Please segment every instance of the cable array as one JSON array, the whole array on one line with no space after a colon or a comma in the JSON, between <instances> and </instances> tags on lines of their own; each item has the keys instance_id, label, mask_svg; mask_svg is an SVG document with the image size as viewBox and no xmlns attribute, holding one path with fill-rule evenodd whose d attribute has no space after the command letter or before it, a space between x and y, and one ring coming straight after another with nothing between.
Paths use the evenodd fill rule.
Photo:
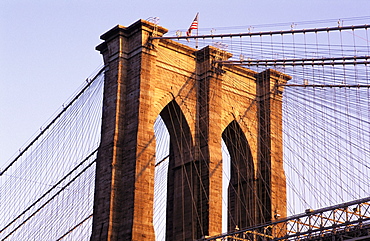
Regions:
<instances>
[{"instance_id":1,"label":"cable array","mask_svg":"<svg viewBox=\"0 0 370 241\"><path fill-rule=\"evenodd\" d=\"M367 28L330 31L245 36L216 39L198 39L197 44L201 47L212 45L233 54L230 60L258 73L270 68L291 76L291 80L284 86L282 113L271 113L275 119L282 119L282 139L275 140L283 143L288 203L288 215L300 213L307 209L316 209L352 200L370 196L370 166L367 161L370 157L370 115L369 64L359 62L358 55L367 62L370 55L369 34ZM100 140L103 88L103 75L101 70L42 131L25 149L0 172L0 208L7 211L0 218L0 240L26 240L30 238L40 240L87 240L91 232L96 153ZM253 164L255 162L248 148L252 139L259 139L255 130L259 120L255 113L257 96L252 94L250 104L242 113L235 113L231 110L222 110L232 115L238 115L238 120L229 124L220 138L222 153L223 179L223 231L231 228L230 222L237 223L247 215L251 221L260 215L250 211L254 204L248 190L253 190L251 179L256 175L264 177ZM170 144L187 150L192 148L188 142L176 143L171 140L165 123L158 112L158 117L154 124L156 147L154 212L154 227L157 240L165 240L167 191ZM183 122L184 116L179 109L188 111L187 115L195 119L198 111L186 105L185 97L191 96L198 87L192 80L198 76L196 72L191 76L183 76L183 86L181 96L167 106L170 115L167 120L173 126ZM187 194L195 178L202 179L200 168L210 168L205 164L180 167L184 182L181 190L176 190ZM230 85L223 88L234 88L244 93L255 93L255 86L226 72L223 77ZM241 199L240 215L228 220L230 198L228 189L240 195L232 198ZM157 51L158 58L170 65L185 69L195 68L192 64L180 59L170 59L165 52ZM231 95L222 96L213 89L208 98L221 98L227 106L238 106L240 101ZM189 158L207 160L200 148ZM195 207L193 213L197 222L201 223L205 219ZM233 177L237 177L245 187L229 184ZM178 42L191 46L195 41L183 39ZM207 139L204 133L195 133L197 140ZM189 131L185 126L180 125L179 134ZM193 208L198 204L196 198L191 195ZM262 202L256 204L262 210L268 209ZM271 129L280 128L278 123L271 123ZM331 64L316 64L329 59ZM205 185L201 182L199 191L203 191ZM216 107L202 106L203 110ZM184 202L180 211L185 212ZM209 197L205 195L204 200L209 202Z\"/></svg>"},{"instance_id":2,"label":"cable array","mask_svg":"<svg viewBox=\"0 0 370 241\"><path fill-rule=\"evenodd\" d=\"M101 124L103 72L99 71L97 75L87 81L85 85L60 112L41 132L23 151L4 168L1 176L0 197L1 210L6 210L0 217L0 240L56 240L61 236L60 240L87 240L91 231L91 220L94 189L96 152L100 141L100 128Z\"/></svg>"},{"instance_id":3,"label":"cable array","mask_svg":"<svg viewBox=\"0 0 370 241\"><path fill-rule=\"evenodd\" d=\"M295 29L317 28L331 26L355 25L362 24L365 22L369 22L370 18L369 16L359 16L355 17L336 19L328 19L316 20L293 22L267 23L268 24L253 24L234 26L224 26L212 27L208 28L202 26L202 19L200 18L198 22L199 30L199 35L216 34L242 33L255 32L268 31L280 29L288 29L286 28ZM167 35L170 36L184 36L188 29L179 29L175 30L170 30Z\"/></svg>"},{"instance_id":4,"label":"cable array","mask_svg":"<svg viewBox=\"0 0 370 241\"><path fill-rule=\"evenodd\" d=\"M156 240L165 240L165 234L166 222L164 217L166 216L167 185L167 180L169 157L169 134L167 129L160 115L156 120L154 124L155 137L156 141L156 161L155 170L154 203L154 215L153 219L156 237Z\"/></svg>"},{"instance_id":5,"label":"cable array","mask_svg":"<svg viewBox=\"0 0 370 241\"><path fill-rule=\"evenodd\" d=\"M233 54L231 60L257 72L271 68L289 75L293 78L285 85L283 95L283 112L281 117L283 121L283 139L278 141L282 142L284 147L284 162L287 181L288 209L288 215L300 213L307 209L316 209L365 197L370 196L369 182L370 166L367 161L370 157L369 147L370 139L368 132L370 127L369 82L369 67L368 62L370 54L369 28L361 28L327 32L293 33L271 35L240 37L198 39L196 44L201 48L208 45L212 45ZM226 216L228 199L226 190L230 179L230 168L237 166L230 159L227 147L223 144L224 185L223 190L224 216ZM178 42L188 45L195 44L195 40L178 39ZM238 99L223 100L233 105L238 105ZM240 88L244 91L251 90L252 86L245 85ZM169 63L179 64L178 60L167 59ZM242 80L234 79L234 83L240 85ZM319 64L329 60L329 64ZM248 135L257 135L251 131ZM253 119L245 122L253 123ZM241 121L240 125L246 124Z\"/></svg>"}]
</instances>

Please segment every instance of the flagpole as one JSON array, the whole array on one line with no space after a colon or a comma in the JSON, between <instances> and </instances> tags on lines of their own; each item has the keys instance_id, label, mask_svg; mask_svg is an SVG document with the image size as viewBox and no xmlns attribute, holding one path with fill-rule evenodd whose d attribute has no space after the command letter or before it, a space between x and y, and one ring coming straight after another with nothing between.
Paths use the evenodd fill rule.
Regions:
<instances>
[{"instance_id":1,"label":"flagpole","mask_svg":"<svg viewBox=\"0 0 370 241\"><path fill-rule=\"evenodd\" d=\"M196 34L198 37L198 19L199 11L196 15L196 16L190 26L187 32L186 33L187 37L190 37L186 39L188 40L186 41L190 42L189 41L191 34L192 30L197 30L197 34ZM198 48L198 39L197 37L195 38L196 44L196 48Z\"/></svg>"}]
</instances>

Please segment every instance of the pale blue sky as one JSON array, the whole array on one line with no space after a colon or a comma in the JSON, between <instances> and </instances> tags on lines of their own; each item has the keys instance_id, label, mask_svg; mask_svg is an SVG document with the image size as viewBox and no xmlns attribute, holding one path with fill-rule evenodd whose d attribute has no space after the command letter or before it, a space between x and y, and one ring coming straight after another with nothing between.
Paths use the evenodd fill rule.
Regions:
<instances>
[{"instance_id":1,"label":"pale blue sky","mask_svg":"<svg viewBox=\"0 0 370 241\"><path fill-rule=\"evenodd\" d=\"M143 0L139 1L117 0L106 1L26 0L1 0L0 5L0 63L1 67L0 86L0 168L34 134L38 132L40 128L65 102L94 70L102 64L102 58L94 47L100 43L99 36L117 24L129 25L137 20L156 16L160 18L160 25L172 31L187 29L198 11L199 13L199 27L221 29L221 27L252 26L274 23L287 23L286 26L280 25L272 30L289 29L289 23L299 23L303 21L348 18L366 16L370 16L370 0L280 0L262 0L258 1L246 0L212 1L205 0L199 1L190 0L186 1L164 0L153 1ZM361 25L370 23L360 21ZM330 26L336 26L334 20Z\"/></svg>"}]
</instances>

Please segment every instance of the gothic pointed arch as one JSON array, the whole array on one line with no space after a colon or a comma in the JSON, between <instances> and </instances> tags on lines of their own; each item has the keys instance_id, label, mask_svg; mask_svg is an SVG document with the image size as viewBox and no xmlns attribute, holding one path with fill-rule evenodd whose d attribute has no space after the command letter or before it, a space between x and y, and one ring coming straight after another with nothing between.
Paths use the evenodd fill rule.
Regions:
<instances>
[{"instance_id":1,"label":"gothic pointed arch","mask_svg":"<svg viewBox=\"0 0 370 241\"><path fill-rule=\"evenodd\" d=\"M231 155L234 168L230 194L235 196L235 203L230 204L230 225L247 226L255 220L257 205L251 205L256 201L265 211L257 220L274 220L274 213L285 216L286 205L285 180L283 166L281 113L282 109L282 97L280 84L284 84L290 77L274 70L268 70L258 73L244 68L219 65L214 62L230 59L231 54L212 46L208 46L198 50L170 40L158 38L168 31L164 28L144 20L140 20L128 27L116 26L101 36L103 41L97 48L104 57L105 71L101 141L97 156L93 222L91 240L154 240L153 205L156 144L153 123L160 112L170 135L167 213L167 240L197 240L203 237L217 235L222 231L222 155L220 139L224 126L231 122L223 136ZM228 113L243 118L243 122L248 128L248 139L251 149L239 126ZM255 193L252 172L258 180L258 197ZM237 108L233 110L233 103L239 102ZM236 170L243 171L239 176ZM230 141L236 139L236 145Z\"/></svg>"},{"instance_id":2,"label":"gothic pointed arch","mask_svg":"<svg viewBox=\"0 0 370 241\"><path fill-rule=\"evenodd\" d=\"M200 181L196 172L197 168L193 156L193 143L190 129L184 114L181 110L179 106L174 99L162 110L160 114L168 130L170 137L170 146L167 185L166 230L166 240L192 240L198 236L200 225L199 220L197 217L199 202L196 188Z\"/></svg>"},{"instance_id":3,"label":"gothic pointed arch","mask_svg":"<svg viewBox=\"0 0 370 241\"><path fill-rule=\"evenodd\" d=\"M226 127L222 135L222 137L226 145L230 155L230 180L228 188L228 231L233 231L237 227L242 228L251 226L255 224L255 199L256 201L255 194L254 169L253 159L250 147L244 133L238 123L234 120Z\"/></svg>"}]
</instances>

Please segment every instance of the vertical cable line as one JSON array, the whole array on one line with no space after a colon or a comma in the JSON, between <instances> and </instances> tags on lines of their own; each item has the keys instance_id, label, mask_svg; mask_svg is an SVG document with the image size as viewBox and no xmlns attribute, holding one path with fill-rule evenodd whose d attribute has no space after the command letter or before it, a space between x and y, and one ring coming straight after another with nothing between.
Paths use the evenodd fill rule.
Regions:
<instances>
[{"instance_id":1,"label":"vertical cable line","mask_svg":"<svg viewBox=\"0 0 370 241\"><path fill-rule=\"evenodd\" d=\"M248 67L258 73L270 68L291 75L290 85L284 87L282 116L272 116L283 119L283 138L275 141L283 142L284 168L287 175L288 213L295 214L309 208L315 209L336 203L359 198L370 195L369 183L370 167L366 160L370 159L369 142L370 116L368 112L370 99L369 88L355 88L355 85L369 85L369 65L344 65L346 56L369 56L368 29L342 29L333 31L308 32L303 32L301 36L295 32L273 35L269 34L238 37L238 41L225 37L220 40L219 46L228 46L227 50L235 55L230 59L236 61L242 57L246 60L257 61L267 57L276 63L289 59L317 59L328 57L337 61L343 60L343 64L315 66L306 65L282 66L273 63ZM18 227L18 232L13 234L15 239L22 240L32 237L39 240L52 239L70 234L72 238L83 240L88 236L91 212L94 175L93 168L87 170L71 183L72 176L66 176L73 167L96 147L96 134L99 123L94 113L99 111L99 104L94 99L100 90L87 88L88 94L83 96L76 106L69 104L63 111L68 108L69 120L59 117L59 122L55 120L55 131L49 124L36 139L1 172L0 176L8 177L1 201L12 203L24 199L23 203L9 207L12 213L0 218L12 227ZM182 166L182 196L189 194L193 213L193 220L202 226L203 218L202 210L197 210L197 201L191 188L193 180L201 180L202 168L211 168L207 163L196 163L190 162ZM174 99L184 113L171 112L168 122L174 125L189 115L198 126L200 121L196 117L199 111L186 106L186 99L197 86L189 86L189 76L183 75L184 87ZM229 114L237 116L237 123L248 141L257 139L257 134L253 130L258 121L253 114L255 101L251 100L251 107L243 113L233 113L233 110L223 110ZM253 217L248 202L243 201L251 185L247 174L238 172L239 183L248 183L246 189L240 185L230 186L240 195L234 198L240 200L241 210L247 210L228 220L235 223L244 216ZM168 153L161 158L158 152L169 152L167 147L160 147L167 150L155 150L157 154L155 180L168 182L165 176L168 168ZM241 163L230 160L230 168L237 169L247 164L248 155L237 148L243 144L243 136L237 135L229 151L233 151L232 155L241 155ZM251 86L226 72L222 78L228 78L226 89L237 88L244 94L254 91ZM178 66L185 71L194 67L181 59L170 59L159 51L158 55L170 65ZM241 109L237 97L222 96L214 91L209 94L209 98L217 97L222 99L225 105ZM56 196L59 186L49 185L58 181L64 177L69 186ZM156 142L166 142L165 130L155 132ZM189 149L193 148L192 144L172 141L171 145ZM18 214L28 212L33 213L32 223L21 218ZM40 209L38 200L50 198L49 204ZM213 43L215 39L204 39L197 44L206 46ZM15 173L8 174L10 167L17 162L21 162ZM206 139L205 133L196 133L195 142L201 139ZM338 86L343 83L354 88L323 87L326 85ZM194 153L201 153L196 158L200 161L206 159L198 148ZM199 191L205 194L205 183L199 183ZM159 185L155 192L165 192L167 187ZM182 128L180 136L174 137L178 141L184 141L181 137L186 128ZM165 209L165 203L161 202L155 209ZM155 230L159 240L164 230ZM16 184L21 180L28 183L26 187ZM24 155L26 149L33 152L28 157ZM158 221L160 228L164 226L163 219ZM259 203L260 211L268 208ZM230 131L240 133L233 125ZM185 202L183 198L182 210L184 217ZM267 184L269 180L262 177L261 181ZM53 187L53 191L44 189L48 186ZM202 106L206 112L210 106ZM40 232L40 226L48 231ZM271 129L279 127L272 123ZM59 161L70 158L69 162ZM24 190L28 190L28 195L24 195ZM208 194L203 199L209 201ZM207 104L211 99L202 101ZM257 168L256 175L261 176ZM54 223L58 222L58 231ZM9 228L0 232L5 233ZM300 84L302 88L295 87Z\"/></svg>"},{"instance_id":2,"label":"vertical cable line","mask_svg":"<svg viewBox=\"0 0 370 241\"><path fill-rule=\"evenodd\" d=\"M95 157L94 151L98 148L101 124L103 71L100 71L100 75L94 76L94 80L89 83L83 94L79 92L79 98L69 105L68 109L50 126L18 160L17 164L10 168L1 178L5 180L0 189L0 205L7 203L7 212L0 216L0 224L1 228L8 224L8 228L1 230L1 236L7 236L11 230L17 227L17 232L12 233L12 239L23 240L29 238L40 240L52 239L69 229L73 225L79 222L85 217L92 212L93 194L95 172L93 167L82 173L61 192L56 196L52 197L75 176L75 173L85 167L86 163L79 163L88 156L92 155L89 160ZM88 234L91 227L87 226L88 221L74 231L73 237L77 237L77 232ZM27 213L33 213L33 218L23 223L27 217ZM40 208L44 201L48 199L48 204Z\"/></svg>"},{"instance_id":3,"label":"vertical cable line","mask_svg":"<svg viewBox=\"0 0 370 241\"><path fill-rule=\"evenodd\" d=\"M14 219L3 228L0 230L0 234L1 233L10 226L18 219L22 216L39 202L45 197L52 191L56 188L74 172L80 167L92 156L96 153L98 149L95 150L83 160L66 175L56 183L46 192L42 195L33 203L28 207ZM65 186L57 193L59 194L66 186ZM96 160L92 161L95 162L95 161Z\"/></svg>"},{"instance_id":4,"label":"vertical cable line","mask_svg":"<svg viewBox=\"0 0 370 241\"><path fill-rule=\"evenodd\" d=\"M369 143L369 138L365 131L369 126L369 115L361 115L366 112L369 105L368 85L369 65L349 63L349 57L357 60L357 56L369 56L368 28L351 30L353 29L338 28L334 31L305 31L300 35L294 31L266 41L257 34L244 39L238 35L239 42L221 36L220 41L229 45L229 50L235 55L230 59L238 63L238 56L244 55L246 61L260 61L263 56L271 56L271 61L284 62L286 58L307 60L312 59L331 59L336 65L311 66L311 65L280 66L272 64L248 67L260 73L267 68L272 68L292 76L291 86L286 86L284 91L283 108L283 123L284 159L285 165L294 176L287 176L288 192L295 193L288 202L291 214L310 208L322 207L334 203L359 198L363 195L356 192L352 192L350 187L354 186L362 193L370 195L370 191L366 187L368 182L362 177L369 176L369 166L363 161L370 157L367 149L361 147L362 143ZM213 44L214 38L209 41L203 38L203 44ZM342 82L351 87L351 91L340 86ZM302 89L297 89L292 85L302 85ZM305 88L306 82L313 88ZM328 181L332 183L331 187L326 186ZM351 168L351 163L358 163ZM351 31L350 37L345 36ZM256 42L253 38L260 38ZM237 105L237 100L232 104Z\"/></svg>"},{"instance_id":5,"label":"vertical cable line","mask_svg":"<svg viewBox=\"0 0 370 241\"><path fill-rule=\"evenodd\" d=\"M82 174L95 163L96 159L95 159L83 169L75 176L64 186L58 191L35 211L31 214L20 224L16 227L9 233L7 235L2 241L6 239L10 236L34 216L38 212L42 209L51 201L61 193ZM0 232L0 233L13 223L21 216L26 212L44 197L53 189L55 188L57 184L56 185L41 197L26 210L10 223L3 229ZM69 173L66 177L62 179L60 182L65 180L65 178L71 174ZM87 157L81 164L87 160L89 159ZM93 155L97 150L96 151L90 155Z\"/></svg>"},{"instance_id":6,"label":"vertical cable line","mask_svg":"<svg viewBox=\"0 0 370 241\"><path fill-rule=\"evenodd\" d=\"M85 91L93 83L95 79L97 79L104 70L102 67L99 71L85 86L62 110L53 120L51 120L49 124L44 128L42 130L22 151L4 168L5 169L0 172L0 177L29 149L51 126L60 118Z\"/></svg>"}]
</instances>

